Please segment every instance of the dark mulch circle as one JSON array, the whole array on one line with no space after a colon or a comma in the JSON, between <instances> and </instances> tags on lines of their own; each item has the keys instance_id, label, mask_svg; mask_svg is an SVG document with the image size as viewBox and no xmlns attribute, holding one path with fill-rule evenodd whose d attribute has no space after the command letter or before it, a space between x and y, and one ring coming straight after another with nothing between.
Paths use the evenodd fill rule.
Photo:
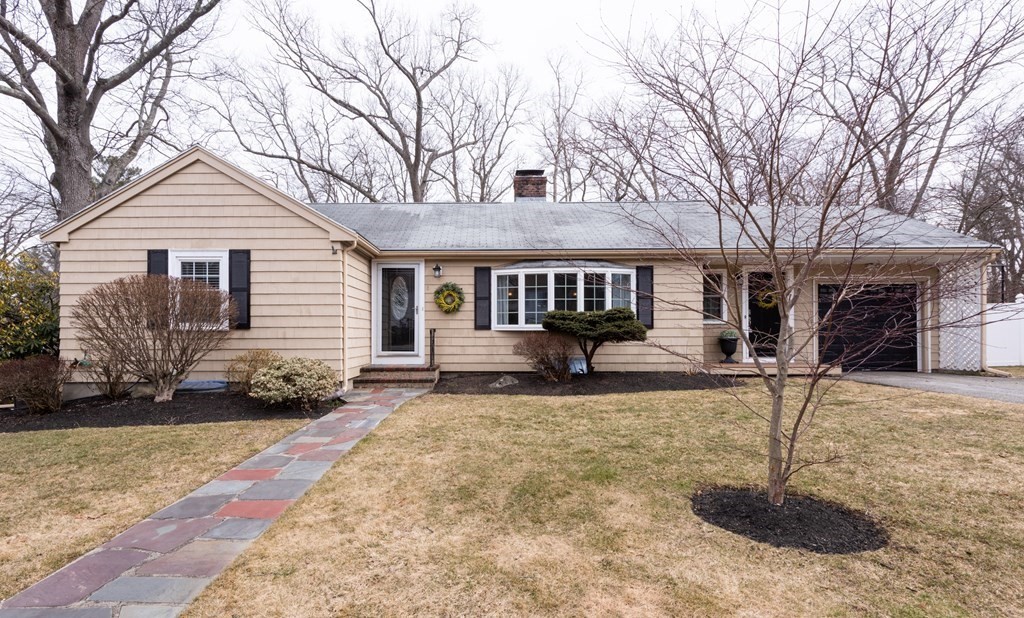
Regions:
<instances>
[{"instance_id":1,"label":"dark mulch circle","mask_svg":"<svg viewBox=\"0 0 1024 618\"><path fill-rule=\"evenodd\" d=\"M832 502L805 495L787 495L781 508L768 504L765 491L746 488L712 487L696 492L691 499L693 512L704 521L755 541L781 547L802 549L821 554L849 554L881 549L888 544L889 536L881 524L866 514Z\"/></svg>"},{"instance_id":2,"label":"dark mulch circle","mask_svg":"<svg viewBox=\"0 0 1024 618\"><path fill-rule=\"evenodd\" d=\"M58 412L51 414L31 414L23 408L0 409L0 433L91 427L107 427L190 424L290 418L318 418L338 406L338 402L326 402L319 409L308 411L287 407L267 407L252 398L227 392L178 392L171 402L154 403L151 398L127 399L114 401L101 397L93 397L69 402Z\"/></svg>"},{"instance_id":3,"label":"dark mulch circle","mask_svg":"<svg viewBox=\"0 0 1024 618\"><path fill-rule=\"evenodd\" d=\"M498 394L521 395L563 396L595 395L652 391L697 390L728 387L736 384L735 378L723 376L689 375L676 372L598 372L591 375L576 375L567 383L548 382L535 373L443 373L433 391L437 394ZM489 386L504 375L513 376L519 383L500 388Z\"/></svg>"}]
</instances>

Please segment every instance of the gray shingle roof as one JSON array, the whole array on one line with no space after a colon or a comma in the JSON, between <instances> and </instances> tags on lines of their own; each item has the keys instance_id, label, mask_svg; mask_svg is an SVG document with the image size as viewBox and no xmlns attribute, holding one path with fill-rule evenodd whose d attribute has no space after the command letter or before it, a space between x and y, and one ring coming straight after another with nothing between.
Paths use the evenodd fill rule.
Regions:
<instances>
[{"instance_id":1,"label":"gray shingle roof","mask_svg":"<svg viewBox=\"0 0 1024 618\"><path fill-rule=\"evenodd\" d=\"M526 250L549 251L594 250L650 250L683 247L694 249L714 249L719 247L719 217L709 204L702 202L622 203L590 203L513 202L509 203L399 203L311 204L313 209L360 234L383 251L491 251ZM841 241L829 243L830 248L854 247L922 249L957 248L990 248L988 243L939 228L919 220L902 217L876 209L859 209L856 219L846 218L836 224ZM802 246L807 240L805 231L816 229L816 213L803 211L793 215L789 224L781 226L780 246ZM727 247L752 247L736 220L726 216L722 231ZM767 210L743 223L744 227L767 219Z\"/></svg>"}]
</instances>

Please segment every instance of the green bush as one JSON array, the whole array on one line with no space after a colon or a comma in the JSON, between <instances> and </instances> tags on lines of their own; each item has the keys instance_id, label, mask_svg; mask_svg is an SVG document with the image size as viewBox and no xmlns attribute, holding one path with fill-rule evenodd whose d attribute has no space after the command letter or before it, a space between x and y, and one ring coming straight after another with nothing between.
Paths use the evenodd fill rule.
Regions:
<instances>
[{"instance_id":1,"label":"green bush","mask_svg":"<svg viewBox=\"0 0 1024 618\"><path fill-rule=\"evenodd\" d=\"M11 399L24 402L30 411L37 414L58 412L61 406L64 385L70 378L74 370L62 359L52 356L41 355L23 359L12 360L0 363L0 399Z\"/></svg>"},{"instance_id":2,"label":"green bush","mask_svg":"<svg viewBox=\"0 0 1024 618\"><path fill-rule=\"evenodd\" d=\"M603 344L646 340L646 328L629 308L614 308L605 311L585 312L563 311L551 311L546 314L542 323L544 329L550 332L567 335L575 338L586 360L588 373L594 373L593 358L597 351Z\"/></svg>"},{"instance_id":3,"label":"green bush","mask_svg":"<svg viewBox=\"0 0 1024 618\"><path fill-rule=\"evenodd\" d=\"M334 371L323 361L304 358L288 358L274 362L256 372L252 379L251 396L267 404L276 404L285 403L301 405L303 409L310 409L317 403L334 393L338 386L338 380Z\"/></svg>"},{"instance_id":4,"label":"green bush","mask_svg":"<svg viewBox=\"0 0 1024 618\"><path fill-rule=\"evenodd\" d=\"M13 260L0 260L0 359L21 358L43 354L56 354L58 349L59 323L57 291L58 285L57 274L46 269L39 259L26 253Z\"/></svg>"},{"instance_id":5,"label":"green bush","mask_svg":"<svg viewBox=\"0 0 1024 618\"><path fill-rule=\"evenodd\" d=\"M226 377L233 391L245 394L250 394L254 377L257 372L281 360L281 355L271 350L265 349L253 349L245 352L234 357L229 364L226 371Z\"/></svg>"}]
</instances>

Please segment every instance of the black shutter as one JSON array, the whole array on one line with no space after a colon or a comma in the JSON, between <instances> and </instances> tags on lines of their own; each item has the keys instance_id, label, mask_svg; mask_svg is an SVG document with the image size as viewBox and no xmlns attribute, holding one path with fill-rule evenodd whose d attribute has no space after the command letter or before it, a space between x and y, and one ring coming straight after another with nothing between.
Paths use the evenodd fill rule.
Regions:
<instances>
[{"instance_id":1,"label":"black shutter","mask_svg":"<svg viewBox=\"0 0 1024 618\"><path fill-rule=\"evenodd\" d=\"M653 315L654 304L653 289L653 266L636 266L637 288L637 317L646 328L651 329L654 327Z\"/></svg>"},{"instance_id":2,"label":"black shutter","mask_svg":"<svg viewBox=\"0 0 1024 618\"><path fill-rule=\"evenodd\" d=\"M168 275L168 250L149 250L147 258L147 273L150 275Z\"/></svg>"},{"instance_id":3,"label":"black shutter","mask_svg":"<svg viewBox=\"0 0 1024 618\"><path fill-rule=\"evenodd\" d=\"M237 313L236 329L250 329L250 250L229 250L229 292L235 302Z\"/></svg>"},{"instance_id":4,"label":"black shutter","mask_svg":"<svg viewBox=\"0 0 1024 618\"><path fill-rule=\"evenodd\" d=\"M474 292L475 330L490 330L491 326L491 302L490 297L491 271L490 267L475 267Z\"/></svg>"}]
</instances>

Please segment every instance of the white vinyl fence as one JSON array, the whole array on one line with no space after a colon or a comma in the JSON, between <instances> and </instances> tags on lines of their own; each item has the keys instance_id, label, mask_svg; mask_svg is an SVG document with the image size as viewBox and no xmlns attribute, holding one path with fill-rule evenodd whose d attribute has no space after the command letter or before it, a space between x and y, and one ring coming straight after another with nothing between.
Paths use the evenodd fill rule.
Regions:
<instances>
[{"instance_id":1,"label":"white vinyl fence","mask_svg":"<svg viewBox=\"0 0 1024 618\"><path fill-rule=\"evenodd\" d=\"M987 305L985 334L987 365L992 367L1005 366L1024 366L1024 294L1018 294L1015 303L1003 303Z\"/></svg>"}]
</instances>

